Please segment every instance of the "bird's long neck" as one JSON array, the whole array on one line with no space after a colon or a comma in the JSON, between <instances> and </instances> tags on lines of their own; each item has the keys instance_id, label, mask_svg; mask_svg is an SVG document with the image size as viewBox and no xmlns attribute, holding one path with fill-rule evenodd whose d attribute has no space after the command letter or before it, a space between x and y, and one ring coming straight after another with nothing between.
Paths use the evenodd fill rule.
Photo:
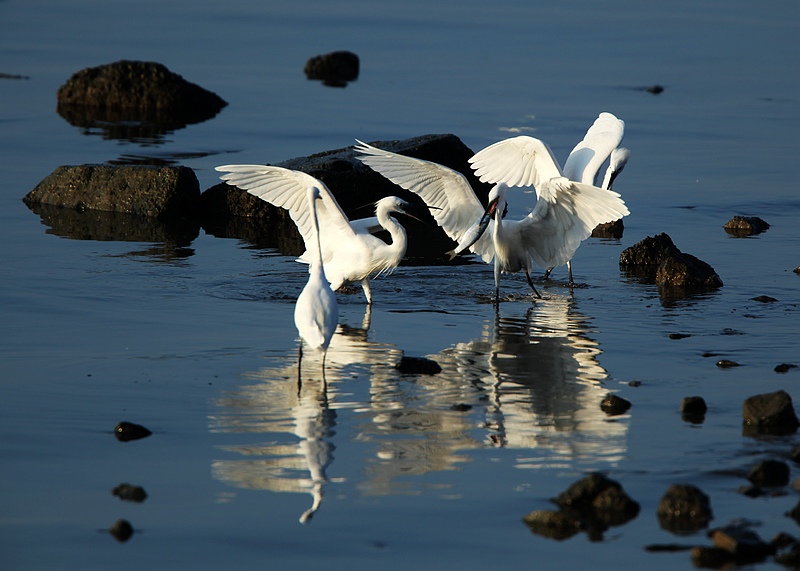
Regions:
<instances>
[{"instance_id":1,"label":"bird's long neck","mask_svg":"<svg viewBox=\"0 0 800 571\"><path fill-rule=\"evenodd\" d=\"M320 235L315 198L310 198L310 203L314 233L314 242L316 247L313 256L314 263L311 264L311 271L315 271L323 278L325 278L322 256Z\"/></svg>"},{"instance_id":2,"label":"bird's long neck","mask_svg":"<svg viewBox=\"0 0 800 571\"><path fill-rule=\"evenodd\" d=\"M389 213L387 209L379 207L376 213L379 222L382 227L389 232L392 242L388 247L398 252L401 257L405 254L407 243L407 235L405 230L402 225L395 220Z\"/></svg>"},{"instance_id":3,"label":"bird's long neck","mask_svg":"<svg viewBox=\"0 0 800 571\"><path fill-rule=\"evenodd\" d=\"M505 192L500 192L498 196L494 219L495 224L494 227L494 235L497 236L502 232L503 228L503 213L506 207L506 201Z\"/></svg>"}]
</instances>

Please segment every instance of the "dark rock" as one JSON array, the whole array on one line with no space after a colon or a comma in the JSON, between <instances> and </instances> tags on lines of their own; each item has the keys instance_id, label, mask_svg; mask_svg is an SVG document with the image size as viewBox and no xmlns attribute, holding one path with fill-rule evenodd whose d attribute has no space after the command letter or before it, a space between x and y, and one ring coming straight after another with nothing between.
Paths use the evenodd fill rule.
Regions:
<instances>
[{"instance_id":1,"label":"dark rock","mask_svg":"<svg viewBox=\"0 0 800 571\"><path fill-rule=\"evenodd\" d=\"M325 85L337 87L345 87L349 81L355 81L358 77L360 64L359 57L355 54L349 51L336 51L330 53L316 56L309 59L305 65L304 72L309 80L322 80Z\"/></svg>"},{"instance_id":2,"label":"dark rock","mask_svg":"<svg viewBox=\"0 0 800 571\"><path fill-rule=\"evenodd\" d=\"M563 521L576 520L580 522L580 528L586 532L592 540L601 539L603 532L611 526L619 526L635 518L639 514L640 506L626 494L619 483L606 477L599 473L592 473L573 484L552 501L559 506L564 517Z\"/></svg>"},{"instance_id":3,"label":"dark rock","mask_svg":"<svg viewBox=\"0 0 800 571\"><path fill-rule=\"evenodd\" d=\"M800 275L800 266L796 267L793 271L795 273Z\"/></svg>"},{"instance_id":4,"label":"dark rock","mask_svg":"<svg viewBox=\"0 0 800 571\"><path fill-rule=\"evenodd\" d=\"M775 547L764 541L753 531L743 526L733 525L713 530L710 534L715 547L732 553L737 563L748 563L760 561L775 553Z\"/></svg>"},{"instance_id":5,"label":"dark rock","mask_svg":"<svg viewBox=\"0 0 800 571\"><path fill-rule=\"evenodd\" d=\"M592 237L610 239L621 239L624 233L624 223L622 219L614 221L600 224L594 228L591 235Z\"/></svg>"},{"instance_id":6,"label":"dark rock","mask_svg":"<svg viewBox=\"0 0 800 571\"><path fill-rule=\"evenodd\" d=\"M123 543L129 540L133 536L134 532L133 526L125 519L118 519L109 530L109 533L116 538L119 542Z\"/></svg>"},{"instance_id":7,"label":"dark rock","mask_svg":"<svg viewBox=\"0 0 800 571\"><path fill-rule=\"evenodd\" d=\"M373 203L384 197L394 195L412 203L423 204L418 196L401 188L359 161L352 146L280 162L277 166L305 172L322 181L334 195L346 215L352 219L374 216ZM243 223L261 225L262 220L270 220L272 231L290 243L301 245L299 250L281 252L290 255L297 255L303 251L302 240L293 222L283 210L259 200L253 202L235 197L247 192L224 184L205 191L201 199L203 227L211 229L210 233L235 229L230 225L235 213L226 211L225 204L237 204L235 215ZM469 166L468 160L474 153L454 135L426 135L400 141L377 141L370 144L383 149L438 163L458 171L465 175L484 206L491 185L479 182ZM406 257L410 259L434 259L438 262L445 259L445 252L454 248L455 244L429 215L421 216L423 223L403 216L402 221L410 236ZM260 203L268 210L268 214L247 215L247 206ZM241 237L233 234L226 234L230 237ZM209 192L216 196L206 197Z\"/></svg>"},{"instance_id":8,"label":"dark rock","mask_svg":"<svg viewBox=\"0 0 800 571\"><path fill-rule=\"evenodd\" d=\"M668 489L660 501L657 510L657 517L662 528L673 533L681 534L694 532L706 527L713 516L708 496L695 486L688 484L674 484Z\"/></svg>"},{"instance_id":9,"label":"dark rock","mask_svg":"<svg viewBox=\"0 0 800 571\"><path fill-rule=\"evenodd\" d=\"M691 334L675 333L671 333L668 337L673 340L678 340L691 337Z\"/></svg>"},{"instance_id":10,"label":"dark rock","mask_svg":"<svg viewBox=\"0 0 800 571\"><path fill-rule=\"evenodd\" d=\"M781 390L776 392L757 395L747 398L743 404L743 433L748 436L765 435L786 435L794 433L800 425L793 406L791 395Z\"/></svg>"},{"instance_id":11,"label":"dark rock","mask_svg":"<svg viewBox=\"0 0 800 571\"><path fill-rule=\"evenodd\" d=\"M724 228L728 234L738 237L743 237L761 233L768 229L770 225L760 218L756 217L752 217L734 216L732 219L725 223Z\"/></svg>"},{"instance_id":12,"label":"dark rock","mask_svg":"<svg viewBox=\"0 0 800 571\"><path fill-rule=\"evenodd\" d=\"M451 410L459 412L467 412L471 410L473 408L472 405L467 404L463 403L458 403L451 406Z\"/></svg>"},{"instance_id":13,"label":"dark rock","mask_svg":"<svg viewBox=\"0 0 800 571\"><path fill-rule=\"evenodd\" d=\"M726 550L718 548L703 546L696 546L691 549L691 556L692 562L696 567L716 569L733 562L734 558L733 554Z\"/></svg>"},{"instance_id":14,"label":"dark rock","mask_svg":"<svg viewBox=\"0 0 800 571\"><path fill-rule=\"evenodd\" d=\"M778 301L778 299L769 296L763 295L754 298L752 298L754 302L755 301L762 303L773 303Z\"/></svg>"},{"instance_id":15,"label":"dark rock","mask_svg":"<svg viewBox=\"0 0 800 571\"><path fill-rule=\"evenodd\" d=\"M441 373L441 367L437 362L430 359L413 357L403 356L399 362L394 367L402 374L422 374L431 375Z\"/></svg>"},{"instance_id":16,"label":"dark rock","mask_svg":"<svg viewBox=\"0 0 800 571\"><path fill-rule=\"evenodd\" d=\"M191 217L197 213L200 194L198 181L193 171L187 167L82 165L58 167L22 199L30 207L36 204L48 204L82 211L93 210L122 212L139 216L154 217L164 220Z\"/></svg>"},{"instance_id":17,"label":"dark rock","mask_svg":"<svg viewBox=\"0 0 800 571\"><path fill-rule=\"evenodd\" d=\"M739 363L726 359L722 359L717 361L716 365L720 368L732 368L740 366Z\"/></svg>"},{"instance_id":18,"label":"dark rock","mask_svg":"<svg viewBox=\"0 0 800 571\"><path fill-rule=\"evenodd\" d=\"M117 424L115 428L115 435L118 440L124 442L141 439L149 436L153 433L150 430L143 426L133 423L122 421Z\"/></svg>"},{"instance_id":19,"label":"dark rock","mask_svg":"<svg viewBox=\"0 0 800 571\"><path fill-rule=\"evenodd\" d=\"M664 91L664 87L658 84L655 84L644 88L649 93L655 94L659 94L663 92Z\"/></svg>"},{"instance_id":20,"label":"dark rock","mask_svg":"<svg viewBox=\"0 0 800 571\"><path fill-rule=\"evenodd\" d=\"M775 562L785 567L789 568L800 569L800 542L795 541L787 546L788 548L775 555Z\"/></svg>"},{"instance_id":21,"label":"dark rock","mask_svg":"<svg viewBox=\"0 0 800 571\"><path fill-rule=\"evenodd\" d=\"M572 537L581 531L582 524L580 519L573 514L566 513L562 511L546 510L537 510L530 513L523 517L523 522L528 526L532 533L544 537L560 541Z\"/></svg>"},{"instance_id":22,"label":"dark rock","mask_svg":"<svg viewBox=\"0 0 800 571\"><path fill-rule=\"evenodd\" d=\"M57 92L58 113L72 125L87 129L100 130L106 138L135 140L157 137L166 132L209 119L216 115L227 103L217 95L184 79L157 62L121 61L82 70L74 74Z\"/></svg>"},{"instance_id":23,"label":"dark rock","mask_svg":"<svg viewBox=\"0 0 800 571\"><path fill-rule=\"evenodd\" d=\"M798 366L794 364L783 363L778 365L774 368L774 372L781 373L785 373L792 369L797 368Z\"/></svg>"},{"instance_id":24,"label":"dark rock","mask_svg":"<svg viewBox=\"0 0 800 571\"><path fill-rule=\"evenodd\" d=\"M784 549L796 545L798 542L796 538L789 534L785 532L780 532L770 540L770 544L771 544L778 549Z\"/></svg>"},{"instance_id":25,"label":"dark rock","mask_svg":"<svg viewBox=\"0 0 800 571\"><path fill-rule=\"evenodd\" d=\"M707 405L704 399L699 396L684 397L681 402L680 409L683 419L688 422L697 423L703 422L707 409Z\"/></svg>"},{"instance_id":26,"label":"dark rock","mask_svg":"<svg viewBox=\"0 0 800 571\"><path fill-rule=\"evenodd\" d=\"M755 465L748 474L747 478L754 484L758 486L769 487L776 487L788 485L790 477L790 471L789 466L785 462L774 460L764 460Z\"/></svg>"},{"instance_id":27,"label":"dark rock","mask_svg":"<svg viewBox=\"0 0 800 571\"><path fill-rule=\"evenodd\" d=\"M126 483L122 483L114 488L111 494L123 500L141 503L147 498L147 494L144 488Z\"/></svg>"},{"instance_id":28,"label":"dark rock","mask_svg":"<svg viewBox=\"0 0 800 571\"><path fill-rule=\"evenodd\" d=\"M663 233L652 237L648 237L623 251L620 256L620 269L633 276L658 285L662 295L668 293L672 295L693 291L715 289L723 285L722 281L711 266L692 255L681 252L674 244L669 236Z\"/></svg>"},{"instance_id":29,"label":"dark rock","mask_svg":"<svg viewBox=\"0 0 800 571\"><path fill-rule=\"evenodd\" d=\"M631 402L619 396L610 393L600 402L600 407L607 415L612 416L623 414L631 408Z\"/></svg>"}]
</instances>

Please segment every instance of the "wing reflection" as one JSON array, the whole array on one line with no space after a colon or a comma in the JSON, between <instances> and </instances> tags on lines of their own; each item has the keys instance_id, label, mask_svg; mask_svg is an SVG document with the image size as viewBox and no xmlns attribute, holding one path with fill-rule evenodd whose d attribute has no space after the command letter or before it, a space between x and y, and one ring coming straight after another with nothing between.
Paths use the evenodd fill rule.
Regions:
<instances>
[{"instance_id":1,"label":"wing reflection","mask_svg":"<svg viewBox=\"0 0 800 571\"><path fill-rule=\"evenodd\" d=\"M513 304L504 304L505 316L496 313L486 320L479 338L451 346L432 356L443 368L437 375L401 375L395 367L403 352L394 346L369 341L369 311L360 329L341 325L332 339L326 360L327 399L322 391L322 369L304 361L302 389L298 395L296 362L275 368L265 368L250 376L258 381L219 401L220 414L212 420L212 430L223 432L247 432L268 435L270 443L229 446L225 449L241 456L213 462L213 476L237 487L312 494L312 506L300 519L305 522L319 507L327 483L345 481L331 478L336 424L345 425L347 434L356 434L345 443L363 460L342 467L362 495L421 493L427 488L442 495L451 484L439 477L433 485L424 475L458 468L471 458L470 450L495 447L522 451L513 459L517 468L565 467L602 469L622 459L626 446L627 416L608 418L598 406L608 390L602 385L609 375L597 361L601 348L589 336L588 320L573 309L571 299L554 297L534 306L520 305L519 313L513 314Z\"/></svg>"}]
</instances>

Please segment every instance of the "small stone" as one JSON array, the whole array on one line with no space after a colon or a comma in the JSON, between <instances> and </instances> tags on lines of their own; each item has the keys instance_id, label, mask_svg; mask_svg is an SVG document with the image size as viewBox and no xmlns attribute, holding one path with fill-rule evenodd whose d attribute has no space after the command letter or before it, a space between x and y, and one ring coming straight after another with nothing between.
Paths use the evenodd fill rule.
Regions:
<instances>
[{"instance_id":1,"label":"small stone","mask_svg":"<svg viewBox=\"0 0 800 571\"><path fill-rule=\"evenodd\" d=\"M754 217L734 216L732 219L725 223L724 228L727 233L737 237L744 237L761 233L767 230L771 226L759 217Z\"/></svg>"},{"instance_id":2,"label":"small stone","mask_svg":"<svg viewBox=\"0 0 800 571\"><path fill-rule=\"evenodd\" d=\"M115 435L118 440L124 442L141 439L149 436L153 433L143 426L133 423L122 421L117 424L115 428Z\"/></svg>"},{"instance_id":3,"label":"small stone","mask_svg":"<svg viewBox=\"0 0 800 571\"><path fill-rule=\"evenodd\" d=\"M713 515L708 496L695 486L690 484L673 484L665 493L659 503L657 510L657 517L662 528L674 533L685 533L694 532L707 526Z\"/></svg>"},{"instance_id":4,"label":"small stone","mask_svg":"<svg viewBox=\"0 0 800 571\"><path fill-rule=\"evenodd\" d=\"M711 532L711 536L715 547L726 550L733 554L737 561L757 561L762 559L775 552L775 547L763 541L756 533L751 530L741 526L728 526L728 527L717 529Z\"/></svg>"},{"instance_id":5,"label":"small stone","mask_svg":"<svg viewBox=\"0 0 800 571\"><path fill-rule=\"evenodd\" d=\"M451 406L451 410L459 412L467 412L471 410L472 409L472 405L467 404L463 403L458 403Z\"/></svg>"},{"instance_id":6,"label":"small stone","mask_svg":"<svg viewBox=\"0 0 800 571\"><path fill-rule=\"evenodd\" d=\"M734 558L732 553L726 550L714 547L700 546L696 546L691 549L691 558L694 565L700 568L710 568L715 569L732 562Z\"/></svg>"},{"instance_id":7,"label":"small stone","mask_svg":"<svg viewBox=\"0 0 800 571\"><path fill-rule=\"evenodd\" d=\"M775 372L780 373L785 373L792 369L797 368L797 365L793 364L784 363L777 365L774 369Z\"/></svg>"},{"instance_id":8,"label":"small stone","mask_svg":"<svg viewBox=\"0 0 800 571\"><path fill-rule=\"evenodd\" d=\"M624 224L622 219L611 222L598 224L593 230L591 236L596 238L615 239L621 239L624 233Z\"/></svg>"},{"instance_id":9,"label":"small stone","mask_svg":"<svg viewBox=\"0 0 800 571\"><path fill-rule=\"evenodd\" d=\"M619 396L610 393L601 401L600 406L601 410L610 416L614 416L623 414L631 408L631 402Z\"/></svg>"},{"instance_id":10,"label":"small stone","mask_svg":"<svg viewBox=\"0 0 800 571\"><path fill-rule=\"evenodd\" d=\"M751 299L755 301L762 303L771 303L778 302L778 299L765 295L761 295Z\"/></svg>"},{"instance_id":11,"label":"small stone","mask_svg":"<svg viewBox=\"0 0 800 571\"><path fill-rule=\"evenodd\" d=\"M142 487L133 485L126 483L122 483L114 488L112 491L112 495L118 497L122 500L131 501L139 503L143 502L147 497L147 493Z\"/></svg>"},{"instance_id":12,"label":"small stone","mask_svg":"<svg viewBox=\"0 0 800 571\"><path fill-rule=\"evenodd\" d=\"M523 517L523 521L534 534L560 541L572 537L581 531L581 520L561 511L547 510L537 510L530 513Z\"/></svg>"},{"instance_id":13,"label":"small stone","mask_svg":"<svg viewBox=\"0 0 800 571\"><path fill-rule=\"evenodd\" d=\"M731 368L738 367L739 363L726 359L722 359L718 361L717 361L716 365L721 368Z\"/></svg>"},{"instance_id":14,"label":"small stone","mask_svg":"<svg viewBox=\"0 0 800 571\"><path fill-rule=\"evenodd\" d=\"M700 395L682 398L680 409L682 414L682 417L685 421L695 423L702 423L707 410L707 405L704 399Z\"/></svg>"},{"instance_id":15,"label":"small stone","mask_svg":"<svg viewBox=\"0 0 800 571\"><path fill-rule=\"evenodd\" d=\"M752 468L747 477L752 483L758 486L773 487L785 486L789 483L790 473L789 465L784 462L775 460L765 460L760 462Z\"/></svg>"},{"instance_id":16,"label":"small stone","mask_svg":"<svg viewBox=\"0 0 800 571\"><path fill-rule=\"evenodd\" d=\"M401 374L420 374L433 375L441 372L441 367L437 362L430 359L424 358L411 357L403 356L399 362L394 366Z\"/></svg>"},{"instance_id":17,"label":"small stone","mask_svg":"<svg viewBox=\"0 0 800 571\"><path fill-rule=\"evenodd\" d=\"M118 519L109 530L109 533L122 543L126 542L134 533L133 527L126 519Z\"/></svg>"},{"instance_id":18,"label":"small stone","mask_svg":"<svg viewBox=\"0 0 800 571\"><path fill-rule=\"evenodd\" d=\"M678 333L670 333L668 337L673 340L678 340L691 337L691 335L690 334Z\"/></svg>"},{"instance_id":19,"label":"small stone","mask_svg":"<svg viewBox=\"0 0 800 571\"><path fill-rule=\"evenodd\" d=\"M645 91L652 94L659 94L663 92L665 88L658 84L657 84L645 87Z\"/></svg>"},{"instance_id":20,"label":"small stone","mask_svg":"<svg viewBox=\"0 0 800 571\"><path fill-rule=\"evenodd\" d=\"M747 398L743 403L743 431L745 435L753 436L758 435L787 435L796 432L800 424L796 415L790 395L784 391L780 390L775 392L757 395Z\"/></svg>"},{"instance_id":21,"label":"small stone","mask_svg":"<svg viewBox=\"0 0 800 571\"><path fill-rule=\"evenodd\" d=\"M316 56L309 59L304 67L304 71L308 80L322 80L326 86L342 87L346 86L348 82L358 79L360 63L359 58L356 54L349 51L336 51L330 53Z\"/></svg>"}]
</instances>

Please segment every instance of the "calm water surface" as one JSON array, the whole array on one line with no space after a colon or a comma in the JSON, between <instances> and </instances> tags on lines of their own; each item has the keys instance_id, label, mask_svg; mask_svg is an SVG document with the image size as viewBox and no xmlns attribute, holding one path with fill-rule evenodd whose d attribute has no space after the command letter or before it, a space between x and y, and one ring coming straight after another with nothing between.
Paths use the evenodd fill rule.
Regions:
<instances>
[{"instance_id":1,"label":"calm water surface","mask_svg":"<svg viewBox=\"0 0 800 571\"><path fill-rule=\"evenodd\" d=\"M798 536L797 524L783 515L799 501L791 488L768 498L750 499L738 493L751 466L761 459L786 457L798 437L755 440L741 435L741 402L753 394L783 389L799 399L800 368L778 375L775 364L800 362L800 239L800 200L795 173L800 119L797 36L800 15L796 2L679 2L656 7L630 1L553 3L479 2L137 2L0 0L0 73L23 77L0 79L0 150L2 154L0 324L0 567L7 569L275 568L386 569L582 568L689 568L688 553L652 554L643 548L654 543L707 544L703 533L681 538L661 529L654 514L661 496L672 483L693 483L710 495L716 526L746 517L765 540L783 530ZM87 240L46 223L19 200L60 164L167 161L192 167L204 189L216 183L215 164L277 161L365 141L452 132L475 150L517 132L545 139L562 161L601 110L624 118L631 161L616 185L632 210L622 240L587 240L573 260L580 287L569 293L561 269L534 302L519 275L503 279L509 298L495 309L486 297L493 287L489 265L405 267L374 283L375 307L367 313L361 294L340 295L341 324L328 355L328 398L322 394L318 362L305 360L299 395L293 303L305 280L303 268L279 252L200 232L178 246L152 239ZM72 126L55 112L55 92L75 71L121 59L155 60L230 102L216 118L147 140L128 141ZM592 542L583 533L561 543L532 534L520 520L590 470L603 470L642 505L638 518ZM720 291L681 300L662 300L655 288L621 276L617 263L621 250L659 231L714 267L726 284ZM341 48L361 56L361 76L344 89L307 81L301 71L307 58ZM735 214L760 216L772 225L766 233L747 239L730 238L721 226ZM403 355L434 358L444 369L436 376L400 376L392 367ZM684 423L678 410L682 397L698 394L710 404L704 424ZM144 424L155 433L143 441L120 443L111 432L121 419ZM634 402L630 413L612 418L600 412L599 401L610 391ZM144 487L149 497L139 504L118 500L110 490L123 481ZM120 517L133 523L135 534L123 544L104 532ZM721 357L743 365L723 371L714 364ZM655 83L666 87L660 96L642 90ZM772 305L752 301L758 294L775 297Z\"/></svg>"}]
</instances>

